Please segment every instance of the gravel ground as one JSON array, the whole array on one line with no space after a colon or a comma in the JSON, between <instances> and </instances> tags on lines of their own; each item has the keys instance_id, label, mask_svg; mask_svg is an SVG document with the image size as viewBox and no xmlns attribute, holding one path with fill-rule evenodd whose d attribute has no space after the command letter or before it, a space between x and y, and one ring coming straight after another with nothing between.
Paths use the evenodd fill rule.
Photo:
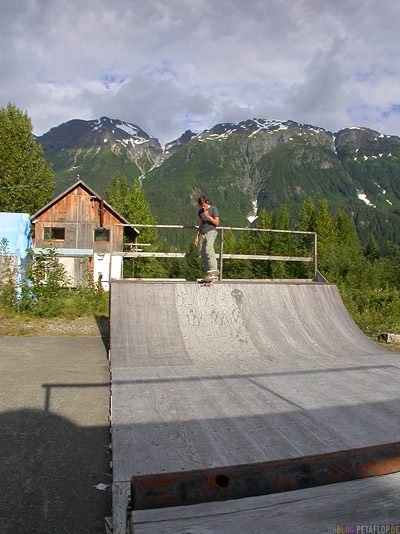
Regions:
<instances>
[{"instance_id":1,"label":"gravel ground","mask_svg":"<svg viewBox=\"0 0 400 534\"><path fill-rule=\"evenodd\" d=\"M108 337L109 322L108 317L81 317L71 320L63 318L38 318L14 316L15 317L0 317L0 336L13 336L17 335L30 336L100 336Z\"/></svg>"}]
</instances>

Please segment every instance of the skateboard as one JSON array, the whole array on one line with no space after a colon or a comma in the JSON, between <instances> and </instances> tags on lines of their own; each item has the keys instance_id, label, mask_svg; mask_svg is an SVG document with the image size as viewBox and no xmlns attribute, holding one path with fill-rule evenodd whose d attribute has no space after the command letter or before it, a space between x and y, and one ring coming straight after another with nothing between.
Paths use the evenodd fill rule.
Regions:
<instances>
[{"instance_id":1,"label":"skateboard","mask_svg":"<svg viewBox=\"0 0 400 534\"><path fill-rule=\"evenodd\" d=\"M205 278L200 280L199 283L203 286L212 286L213 282L219 279L217 275L207 275Z\"/></svg>"},{"instance_id":2,"label":"skateboard","mask_svg":"<svg viewBox=\"0 0 400 534\"><path fill-rule=\"evenodd\" d=\"M211 287L213 283L216 279L212 278L214 279L203 279L199 280L199 282L204 288L204 286Z\"/></svg>"}]
</instances>

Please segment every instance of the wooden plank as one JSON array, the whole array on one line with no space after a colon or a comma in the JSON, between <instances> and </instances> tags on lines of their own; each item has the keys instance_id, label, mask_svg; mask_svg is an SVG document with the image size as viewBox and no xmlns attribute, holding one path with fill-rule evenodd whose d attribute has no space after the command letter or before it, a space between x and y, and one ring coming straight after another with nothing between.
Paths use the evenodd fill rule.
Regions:
<instances>
[{"instance_id":1,"label":"wooden plank","mask_svg":"<svg viewBox=\"0 0 400 534\"><path fill-rule=\"evenodd\" d=\"M397 533L399 527L400 473L326 486L265 496L242 499L220 503L209 503L197 505L155 510L136 511L132 513L132 528L136 534L184 534L188 532L217 532L221 534L242 534L249 531L261 534L288 532L295 534L303 534L309 532L324 534L331 532L357 532L356 525L365 526L359 532L379 532L373 528L381 524L381 532Z\"/></svg>"},{"instance_id":2,"label":"wooden plank","mask_svg":"<svg viewBox=\"0 0 400 534\"><path fill-rule=\"evenodd\" d=\"M217 226L217 230L230 230L241 231L262 232L279 233L283 233L305 235L311 235L315 236L317 234L314 232L294 230L274 229L243 227ZM138 228L165 228L196 229L199 227L196 225L180 225L152 224L140 224L132 223L132 225ZM118 225L123 226L130 226L130 224L126 224L118 223Z\"/></svg>"},{"instance_id":3,"label":"wooden plank","mask_svg":"<svg viewBox=\"0 0 400 534\"><path fill-rule=\"evenodd\" d=\"M268 255L252 255L230 254L223 254L223 259L245 259L252 260L275 261L311 262L313 262L313 257L274 256ZM125 257L137 257L160 258L191 258L200 257L200 255L196 253L172 253L150 252L145 252L134 251L130 252L116 252L115 255L121 255ZM216 254L216 258L220 258L220 254Z\"/></svg>"},{"instance_id":4,"label":"wooden plank","mask_svg":"<svg viewBox=\"0 0 400 534\"><path fill-rule=\"evenodd\" d=\"M113 534L126 534L126 527L128 512L128 505L130 494L130 484L126 482L117 482L113 481L112 488L112 511L113 515L112 519L113 525Z\"/></svg>"}]
</instances>

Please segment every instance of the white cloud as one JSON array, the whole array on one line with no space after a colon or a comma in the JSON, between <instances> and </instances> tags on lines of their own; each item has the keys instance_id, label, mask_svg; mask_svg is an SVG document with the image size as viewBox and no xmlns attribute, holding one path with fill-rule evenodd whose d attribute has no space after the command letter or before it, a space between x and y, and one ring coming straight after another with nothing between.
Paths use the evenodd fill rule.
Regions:
<instances>
[{"instance_id":1,"label":"white cloud","mask_svg":"<svg viewBox=\"0 0 400 534\"><path fill-rule=\"evenodd\" d=\"M397 28L400 12L400 3L396 0L335 0L254 0L248 3L238 0L115 0L83 0L79 3L56 0L18 0L3 4L0 25L0 70L0 107L10 101L29 112L37 134L71 118L90 119L105 115L135 123L165 143L189 128L199 131L220 122L233 122L253 117L289 119L310 123L333 130L353 125L367 126L389 134L400 134L398 115L400 75L400 45Z\"/></svg>"}]
</instances>

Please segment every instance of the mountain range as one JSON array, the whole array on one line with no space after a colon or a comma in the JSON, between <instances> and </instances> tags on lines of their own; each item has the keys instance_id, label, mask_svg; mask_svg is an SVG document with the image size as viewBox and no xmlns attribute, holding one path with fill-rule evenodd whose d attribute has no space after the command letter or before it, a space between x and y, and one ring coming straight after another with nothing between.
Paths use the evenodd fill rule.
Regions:
<instances>
[{"instance_id":1,"label":"mountain range","mask_svg":"<svg viewBox=\"0 0 400 534\"><path fill-rule=\"evenodd\" d=\"M315 126L288 121L253 119L237 123L223 123L198 134L188 131L164 146L157 140L132 123L104 117L93 121L72 120L52 129L36 139L43 147L45 157L52 167L56 178L56 195L68 187L78 175L99 193L103 193L107 184L115 173L123 174L130 180L139 179L151 208L159 223L195 224L197 220L197 199L200 194L208 195L212 204L218 205L223 225L245 226L255 219L260 210L275 211L284 203L291 214L295 214L306 198L311 197L316 202L326 199L332 212L339 207L352 216L361 239L365 241L372 232L383 248L386 241L400 243L400 137L383 134L367 128L347 128L334 133Z\"/></svg>"}]
</instances>

